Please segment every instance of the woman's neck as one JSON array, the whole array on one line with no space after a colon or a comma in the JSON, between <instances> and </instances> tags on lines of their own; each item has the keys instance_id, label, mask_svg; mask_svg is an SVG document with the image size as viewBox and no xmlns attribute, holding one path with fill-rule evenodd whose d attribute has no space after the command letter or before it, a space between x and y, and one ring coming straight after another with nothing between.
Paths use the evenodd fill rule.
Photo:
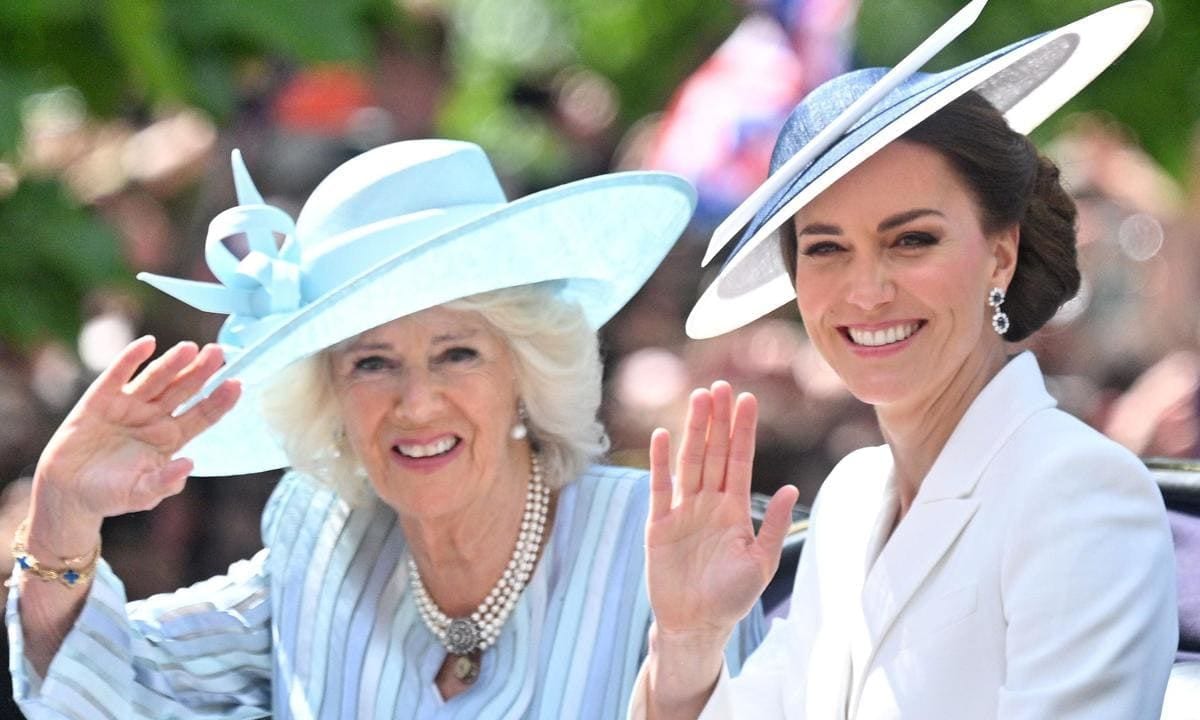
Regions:
<instances>
[{"instance_id":1,"label":"woman's neck","mask_svg":"<svg viewBox=\"0 0 1200 720\"><path fill-rule=\"evenodd\" d=\"M512 555L521 527L531 475L531 459L527 453L521 453L490 486L490 491L478 497L458 515L431 518L415 516L401 516L400 521L408 545L427 590L440 609L451 617L459 617L473 612L497 583Z\"/></svg>"},{"instance_id":2,"label":"woman's neck","mask_svg":"<svg viewBox=\"0 0 1200 720\"><path fill-rule=\"evenodd\" d=\"M900 504L897 522L906 514L920 488L922 482L970 405L1007 361L1004 345L997 343L991 350L971 354L946 383L932 392L909 401L875 408L882 433L893 454L895 477Z\"/></svg>"}]
</instances>

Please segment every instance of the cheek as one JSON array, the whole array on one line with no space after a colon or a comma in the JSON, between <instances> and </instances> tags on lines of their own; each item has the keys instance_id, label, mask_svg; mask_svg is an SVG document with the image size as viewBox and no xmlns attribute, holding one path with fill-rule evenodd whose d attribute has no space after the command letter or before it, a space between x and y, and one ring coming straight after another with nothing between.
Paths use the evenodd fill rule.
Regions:
<instances>
[{"instance_id":1,"label":"cheek","mask_svg":"<svg viewBox=\"0 0 1200 720\"><path fill-rule=\"evenodd\" d=\"M831 305L837 289L836 284L827 274L798 269L794 286L797 307L806 326L811 322L816 322L821 315L824 309Z\"/></svg>"},{"instance_id":2,"label":"cheek","mask_svg":"<svg viewBox=\"0 0 1200 720\"><path fill-rule=\"evenodd\" d=\"M935 262L917 263L903 269L899 276L905 290L931 307L946 309L959 313L966 311L974 313L985 305L988 280L986 260L983 254L983 239L967 241L957 252L949 254Z\"/></svg>"},{"instance_id":3,"label":"cheek","mask_svg":"<svg viewBox=\"0 0 1200 720\"><path fill-rule=\"evenodd\" d=\"M386 410L387 403L383 393L377 388L368 387L368 383L358 383L336 389L335 394L343 424L352 442L357 438L368 437Z\"/></svg>"}]
</instances>

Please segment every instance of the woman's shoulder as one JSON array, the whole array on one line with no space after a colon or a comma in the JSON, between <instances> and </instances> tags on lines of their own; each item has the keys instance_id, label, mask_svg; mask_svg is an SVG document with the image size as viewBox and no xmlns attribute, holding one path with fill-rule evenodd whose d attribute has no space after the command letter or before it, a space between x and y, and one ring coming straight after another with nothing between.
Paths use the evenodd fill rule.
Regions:
<instances>
[{"instance_id":1,"label":"woman's shoulder","mask_svg":"<svg viewBox=\"0 0 1200 720\"><path fill-rule=\"evenodd\" d=\"M288 542L290 536L306 523L326 516L332 508L345 507L345 503L331 487L308 474L290 469L281 477L264 508L261 527L264 544L269 547L275 544Z\"/></svg>"},{"instance_id":2,"label":"woman's shoulder","mask_svg":"<svg viewBox=\"0 0 1200 720\"><path fill-rule=\"evenodd\" d=\"M649 474L647 470L640 468L593 463L584 469L582 473L570 484L580 486L592 486L608 484L629 488L640 487L649 488Z\"/></svg>"},{"instance_id":3,"label":"woman's shoulder","mask_svg":"<svg viewBox=\"0 0 1200 720\"><path fill-rule=\"evenodd\" d=\"M1072 415L1056 408L1049 408L1034 414L1016 430L1001 452L1000 465L1007 467L1018 467L1036 475L1103 476L1112 475L1135 478L1141 483L1153 485L1152 478L1140 459L1132 452Z\"/></svg>"},{"instance_id":4,"label":"woman's shoulder","mask_svg":"<svg viewBox=\"0 0 1200 720\"><path fill-rule=\"evenodd\" d=\"M813 505L823 506L840 505L843 501L855 504L861 503L866 493L882 493L893 466L892 453L887 445L861 447L849 453L838 462L823 481Z\"/></svg>"},{"instance_id":5,"label":"woman's shoulder","mask_svg":"<svg viewBox=\"0 0 1200 720\"><path fill-rule=\"evenodd\" d=\"M1052 408L1035 413L1013 433L988 466L980 490L1025 517L1035 514L1043 516L1107 514L1118 508L1125 513L1165 521L1162 496L1149 471L1135 454L1068 413Z\"/></svg>"},{"instance_id":6,"label":"woman's shoulder","mask_svg":"<svg viewBox=\"0 0 1200 720\"><path fill-rule=\"evenodd\" d=\"M649 489L649 473L644 469L595 463L590 465L576 478L564 487L564 495L573 494L573 502L591 507L601 505L608 506L619 505L648 507Z\"/></svg>"},{"instance_id":7,"label":"woman's shoulder","mask_svg":"<svg viewBox=\"0 0 1200 720\"><path fill-rule=\"evenodd\" d=\"M592 464L573 480L564 486L560 494L558 511L564 518L563 527L573 538L606 537L633 535L640 537L648 510L649 498L649 476L647 471L635 468L596 464Z\"/></svg>"}]
</instances>

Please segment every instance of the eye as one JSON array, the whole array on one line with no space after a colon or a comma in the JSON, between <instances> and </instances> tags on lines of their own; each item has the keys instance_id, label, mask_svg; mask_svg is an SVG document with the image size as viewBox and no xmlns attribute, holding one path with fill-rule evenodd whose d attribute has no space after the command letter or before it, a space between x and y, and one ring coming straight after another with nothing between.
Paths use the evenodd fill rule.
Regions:
<instances>
[{"instance_id":1,"label":"eye","mask_svg":"<svg viewBox=\"0 0 1200 720\"><path fill-rule=\"evenodd\" d=\"M805 256L812 257L831 255L841 251L842 247L837 243L830 241L818 241L806 246L802 248L801 254Z\"/></svg>"},{"instance_id":2,"label":"eye","mask_svg":"<svg viewBox=\"0 0 1200 720\"><path fill-rule=\"evenodd\" d=\"M437 359L442 362L446 362L454 364L471 362L479 358L479 352L473 348L461 346L457 346L446 349Z\"/></svg>"},{"instance_id":3,"label":"eye","mask_svg":"<svg viewBox=\"0 0 1200 720\"><path fill-rule=\"evenodd\" d=\"M934 245L938 243L938 238L929 233L923 232L906 232L896 239L895 246L903 248L913 248Z\"/></svg>"},{"instance_id":4,"label":"eye","mask_svg":"<svg viewBox=\"0 0 1200 720\"><path fill-rule=\"evenodd\" d=\"M391 363L385 357L378 355L370 355L355 359L352 367L355 372L375 372L385 370L391 368Z\"/></svg>"}]
</instances>

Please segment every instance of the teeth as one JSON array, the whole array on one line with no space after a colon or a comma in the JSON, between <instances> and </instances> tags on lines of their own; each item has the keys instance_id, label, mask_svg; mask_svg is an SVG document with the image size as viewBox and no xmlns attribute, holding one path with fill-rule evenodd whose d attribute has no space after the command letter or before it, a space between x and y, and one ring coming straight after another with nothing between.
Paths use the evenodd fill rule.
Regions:
<instances>
[{"instance_id":1,"label":"teeth","mask_svg":"<svg viewBox=\"0 0 1200 720\"><path fill-rule=\"evenodd\" d=\"M457 439L453 437L447 437L433 443L420 445L414 444L413 445L401 444L396 445L396 449L403 455L414 458L423 458L441 454L447 452L457 444Z\"/></svg>"},{"instance_id":2,"label":"teeth","mask_svg":"<svg viewBox=\"0 0 1200 720\"><path fill-rule=\"evenodd\" d=\"M848 328L848 332L854 344L873 347L888 345L904 340L911 336L918 329L918 323L913 322L901 325L895 325L883 330L877 330L873 331Z\"/></svg>"}]
</instances>

